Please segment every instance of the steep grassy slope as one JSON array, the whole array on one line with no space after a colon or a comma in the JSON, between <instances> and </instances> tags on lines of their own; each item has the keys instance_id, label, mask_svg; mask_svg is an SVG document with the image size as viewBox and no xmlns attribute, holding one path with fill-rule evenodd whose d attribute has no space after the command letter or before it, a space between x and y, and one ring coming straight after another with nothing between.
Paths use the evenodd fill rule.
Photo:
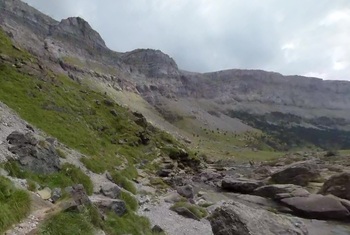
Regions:
<instances>
[{"instance_id":1,"label":"steep grassy slope","mask_svg":"<svg viewBox=\"0 0 350 235\"><path fill-rule=\"evenodd\" d=\"M6 34L0 31L0 100L13 109L24 119L68 146L77 150L86 155L82 160L88 169L97 173L101 173L107 170L113 172L118 165L121 169L118 180L125 183L125 188L135 193L135 191L127 186L127 180L137 177L135 165L142 164L146 168L154 169L150 161L159 155L167 154L168 148L184 147L167 134L146 123L145 119L139 114L135 114L115 103L105 95L90 89L86 86L76 83L63 74L55 74L49 68L41 66L40 60L26 52L14 47ZM6 166L12 175L32 180L51 187L63 187L75 183L83 183L89 192L92 192L91 184L82 173L70 166L63 166L61 172L44 177L18 170L16 164L11 163ZM137 209L137 204L130 196L125 194L123 199L128 203L129 212L123 217L110 216L102 227L111 234L122 234L126 233L139 234L151 234L147 220L131 212ZM86 215L76 214L61 214L55 219L63 221L71 217L71 224L82 219ZM56 228L48 221L47 226L43 228L43 234L56 234L47 232ZM86 227L86 223L91 224L90 218L75 226ZM58 234L69 234L69 231L63 231ZM67 226L59 227L64 230Z\"/></svg>"},{"instance_id":2,"label":"steep grassy slope","mask_svg":"<svg viewBox=\"0 0 350 235\"><path fill-rule=\"evenodd\" d=\"M30 207L30 198L29 194L25 191L16 189L12 184L10 180L9 180L4 177L0 176L0 234L1 234L14 223L18 223L22 219L29 213Z\"/></svg>"}]
</instances>

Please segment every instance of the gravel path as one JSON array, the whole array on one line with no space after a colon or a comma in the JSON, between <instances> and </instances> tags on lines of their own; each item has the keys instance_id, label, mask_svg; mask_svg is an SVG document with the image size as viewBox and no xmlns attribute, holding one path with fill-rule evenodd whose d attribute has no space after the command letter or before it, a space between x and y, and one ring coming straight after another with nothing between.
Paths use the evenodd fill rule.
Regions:
<instances>
[{"instance_id":1,"label":"gravel path","mask_svg":"<svg viewBox=\"0 0 350 235\"><path fill-rule=\"evenodd\" d=\"M147 217L151 222L152 226L157 225L161 227L168 235L213 235L209 221L205 219L198 221L192 219L188 219L177 214L169 209L171 204L164 202L160 203L155 205L149 204L145 204L140 210L139 214ZM147 208L147 210L143 209Z\"/></svg>"}]
</instances>

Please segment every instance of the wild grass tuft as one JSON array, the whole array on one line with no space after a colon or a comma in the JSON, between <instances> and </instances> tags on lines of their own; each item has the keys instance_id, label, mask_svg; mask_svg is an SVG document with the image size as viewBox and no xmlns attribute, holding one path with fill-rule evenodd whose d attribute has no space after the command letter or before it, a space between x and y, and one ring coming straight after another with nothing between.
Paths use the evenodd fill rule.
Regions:
<instances>
[{"instance_id":1,"label":"wild grass tuft","mask_svg":"<svg viewBox=\"0 0 350 235\"><path fill-rule=\"evenodd\" d=\"M35 182L39 183L42 187L46 187L54 188L58 187L63 188L76 184L82 184L90 196L93 192L93 184L91 180L82 170L71 164L67 163L63 164L60 171L56 173L53 173L48 175L44 175L36 174L32 172L22 170L17 162L8 162L4 164L4 168L8 171L10 175L16 177L26 179L33 183Z\"/></svg>"},{"instance_id":2,"label":"wild grass tuft","mask_svg":"<svg viewBox=\"0 0 350 235\"><path fill-rule=\"evenodd\" d=\"M0 234L1 234L12 225L19 222L19 221L29 214L31 202L29 194L26 191L17 189L12 185L11 181L4 177L0 175Z\"/></svg>"},{"instance_id":3,"label":"wild grass tuft","mask_svg":"<svg viewBox=\"0 0 350 235\"><path fill-rule=\"evenodd\" d=\"M206 209L196 205L188 203L189 202L177 202L170 208L172 209L182 207L187 208L189 210L200 219L206 217L208 214Z\"/></svg>"}]
</instances>

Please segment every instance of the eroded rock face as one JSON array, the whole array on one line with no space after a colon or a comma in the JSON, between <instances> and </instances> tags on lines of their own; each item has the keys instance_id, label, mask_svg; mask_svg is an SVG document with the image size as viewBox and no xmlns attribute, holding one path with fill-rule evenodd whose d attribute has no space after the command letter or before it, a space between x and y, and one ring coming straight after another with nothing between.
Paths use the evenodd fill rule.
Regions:
<instances>
[{"instance_id":1,"label":"eroded rock face","mask_svg":"<svg viewBox=\"0 0 350 235\"><path fill-rule=\"evenodd\" d=\"M254 190L254 194L259 196L273 199L278 200L285 198L296 197L301 197L308 196L310 193L305 189L300 186L291 184L278 184L274 185L268 185L260 187Z\"/></svg>"},{"instance_id":2,"label":"eroded rock face","mask_svg":"<svg viewBox=\"0 0 350 235\"><path fill-rule=\"evenodd\" d=\"M125 53L122 58L125 63L133 66L137 69L139 73L142 73L149 77L156 77L154 78L165 76L178 76L180 73L178 69L177 65L174 60L167 55L158 50L144 49L138 49L133 51Z\"/></svg>"},{"instance_id":3,"label":"eroded rock face","mask_svg":"<svg viewBox=\"0 0 350 235\"><path fill-rule=\"evenodd\" d=\"M100 193L101 193L105 196L113 199L117 199L119 196L121 192L121 188L117 185L113 183L109 182L111 183L104 183L100 188Z\"/></svg>"},{"instance_id":4,"label":"eroded rock face","mask_svg":"<svg viewBox=\"0 0 350 235\"><path fill-rule=\"evenodd\" d=\"M304 217L315 219L320 219L324 220L331 219L344 219L349 217L350 213L344 204L340 199L333 196L325 196L316 194L312 194L307 197L295 197L282 199L281 202L291 209L297 214Z\"/></svg>"},{"instance_id":5,"label":"eroded rock face","mask_svg":"<svg viewBox=\"0 0 350 235\"><path fill-rule=\"evenodd\" d=\"M126 203L122 200L116 199L112 199L114 200L100 200L93 203L104 213L108 213L109 210L113 211L116 215L121 216L122 216L127 212Z\"/></svg>"},{"instance_id":6,"label":"eroded rock face","mask_svg":"<svg viewBox=\"0 0 350 235\"><path fill-rule=\"evenodd\" d=\"M177 192L182 196L186 198L193 198L194 196L194 191L192 186L190 185L184 185L186 186L182 186L177 188Z\"/></svg>"},{"instance_id":7,"label":"eroded rock face","mask_svg":"<svg viewBox=\"0 0 350 235\"><path fill-rule=\"evenodd\" d=\"M209 218L214 235L262 235L260 234L269 235L307 235L308 233L303 223L296 218L276 214L265 210L253 208L237 202L232 202L216 209Z\"/></svg>"},{"instance_id":8,"label":"eroded rock face","mask_svg":"<svg viewBox=\"0 0 350 235\"><path fill-rule=\"evenodd\" d=\"M306 186L310 181L317 179L320 175L318 167L315 163L309 162L298 162L287 166L283 169L279 171L272 174L271 178L274 183L281 184L293 184L302 186Z\"/></svg>"},{"instance_id":9,"label":"eroded rock face","mask_svg":"<svg viewBox=\"0 0 350 235\"><path fill-rule=\"evenodd\" d=\"M232 192L248 194L253 192L255 189L264 185L264 183L260 181L251 180L245 179L240 179L226 178L222 180L222 188L223 190Z\"/></svg>"},{"instance_id":10,"label":"eroded rock face","mask_svg":"<svg viewBox=\"0 0 350 235\"><path fill-rule=\"evenodd\" d=\"M29 132L25 134L17 131L13 131L7 138L7 140L11 146L9 147L9 151L18 156L18 161L23 168L30 171L40 174L47 174L51 173L56 172L60 169L59 157L52 143L45 141L38 141L33 134Z\"/></svg>"},{"instance_id":11,"label":"eroded rock face","mask_svg":"<svg viewBox=\"0 0 350 235\"><path fill-rule=\"evenodd\" d=\"M350 172L345 172L340 174L334 175L327 180L323 185L319 193L324 194L331 194L344 199L350 200Z\"/></svg>"},{"instance_id":12,"label":"eroded rock face","mask_svg":"<svg viewBox=\"0 0 350 235\"><path fill-rule=\"evenodd\" d=\"M73 199L77 206L82 206L91 205L91 202L87 194L83 185L79 184L69 187L65 188L65 190L72 198Z\"/></svg>"},{"instance_id":13,"label":"eroded rock face","mask_svg":"<svg viewBox=\"0 0 350 235\"><path fill-rule=\"evenodd\" d=\"M60 36L62 37L66 35L70 36L74 36L74 38L83 39L83 42L92 47L93 48L105 48L106 46L104 41L98 33L94 30L91 27L85 20L79 17L71 17L61 21L58 25L54 26L50 33L53 35Z\"/></svg>"}]
</instances>

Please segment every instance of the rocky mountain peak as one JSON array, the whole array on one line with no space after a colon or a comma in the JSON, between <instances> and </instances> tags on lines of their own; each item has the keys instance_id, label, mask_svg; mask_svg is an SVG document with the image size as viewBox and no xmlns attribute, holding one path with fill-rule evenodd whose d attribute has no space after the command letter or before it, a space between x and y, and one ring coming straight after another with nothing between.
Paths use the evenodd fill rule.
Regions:
<instances>
[{"instance_id":1,"label":"rocky mountain peak","mask_svg":"<svg viewBox=\"0 0 350 235\"><path fill-rule=\"evenodd\" d=\"M136 68L139 72L144 74L149 77L173 76L176 76L180 74L178 67L175 61L168 55L159 50L147 49L137 49L130 52L125 53L122 58L125 63L131 65Z\"/></svg>"},{"instance_id":2,"label":"rocky mountain peak","mask_svg":"<svg viewBox=\"0 0 350 235\"><path fill-rule=\"evenodd\" d=\"M95 31L85 20L79 17L70 17L66 19L63 19L60 23L53 27L51 34L57 36L63 36L61 37L67 36L72 37L80 41L81 42L82 41L90 46L94 48L106 48L106 46L104 41L100 35L100 34Z\"/></svg>"}]
</instances>

